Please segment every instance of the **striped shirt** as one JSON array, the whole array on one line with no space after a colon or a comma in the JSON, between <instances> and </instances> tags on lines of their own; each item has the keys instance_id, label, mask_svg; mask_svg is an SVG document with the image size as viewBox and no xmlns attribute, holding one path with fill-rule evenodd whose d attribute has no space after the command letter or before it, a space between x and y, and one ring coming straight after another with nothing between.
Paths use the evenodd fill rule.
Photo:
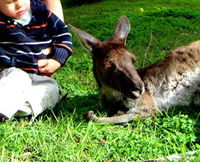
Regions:
<instances>
[{"instance_id":1,"label":"striped shirt","mask_svg":"<svg viewBox=\"0 0 200 162\"><path fill-rule=\"evenodd\" d=\"M37 0L31 0L31 6L32 16L31 21L27 25L23 26L14 20L0 13L0 67L15 67L20 68L28 72L33 73L39 74L37 60L40 59L52 58L58 61L63 65L64 65L67 59L72 53L72 44L71 35L68 30L68 28L56 15L49 11L45 5L41 1ZM42 50L47 48L52 47L52 52L48 55L43 54Z\"/></svg>"}]
</instances>

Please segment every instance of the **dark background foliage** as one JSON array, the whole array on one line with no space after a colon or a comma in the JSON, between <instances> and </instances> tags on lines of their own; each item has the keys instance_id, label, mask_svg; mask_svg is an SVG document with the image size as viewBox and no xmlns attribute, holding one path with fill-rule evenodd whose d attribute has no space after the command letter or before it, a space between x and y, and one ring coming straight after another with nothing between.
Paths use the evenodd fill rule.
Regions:
<instances>
[{"instance_id":1,"label":"dark background foliage","mask_svg":"<svg viewBox=\"0 0 200 162\"><path fill-rule=\"evenodd\" d=\"M79 5L81 5L93 3L103 1L101 0L61 0L64 7L81 6Z\"/></svg>"}]
</instances>

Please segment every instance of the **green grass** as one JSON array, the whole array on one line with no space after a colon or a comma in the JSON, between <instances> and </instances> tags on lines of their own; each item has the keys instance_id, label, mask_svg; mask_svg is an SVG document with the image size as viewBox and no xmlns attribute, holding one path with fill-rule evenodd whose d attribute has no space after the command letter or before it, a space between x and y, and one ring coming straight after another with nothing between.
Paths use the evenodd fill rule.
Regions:
<instances>
[{"instance_id":1,"label":"green grass","mask_svg":"<svg viewBox=\"0 0 200 162\"><path fill-rule=\"evenodd\" d=\"M151 159L200 149L200 135L199 112L198 107L182 108L173 109L160 115L155 119L140 120L136 119L131 123L124 125L98 124L83 121L83 115L89 110L94 110L101 116L107 115L105 111L100 105L98 99L98 89L95 82L92 71L92 61L89 53L87 53L79 43L76 37L73 36L74 52L66 64L54 77L60 85L62 94L69 94L56 107L53 112L49 111L45 112L37 119L33 125L28 125L28 119L23 119L10 121L0 125L0 161L105 161L143 161L147 159ZM116 22L120 16L125 15L129 18L132 28L128 37L127 46L137 57L137 61L136 65L138 68L142 65L144 54L149 44L152 34L152 40L151 47L148 52L146 64L153 63L162 58L170 51L179 46L185 45L200 38L200 0L134 0L106 0L101 2L79 7L67 8L64 11L66 22L87 31L101 40L106 40L111 36ZM197 162L200 158L198 153L193 160ZM140 8L144 8L144 12L140 12ZM185 161L184 155L182 160Z\"/></svg>"}]
</instances>

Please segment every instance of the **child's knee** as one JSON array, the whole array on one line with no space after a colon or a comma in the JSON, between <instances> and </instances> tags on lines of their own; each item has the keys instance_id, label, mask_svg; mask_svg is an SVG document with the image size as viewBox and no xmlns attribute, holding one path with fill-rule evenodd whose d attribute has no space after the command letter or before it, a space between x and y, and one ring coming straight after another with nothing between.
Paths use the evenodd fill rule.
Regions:
<instances>
[{"instance_id":1,"label":"child's knee","mask_svg":"<svg viewBox=\"0 0 200 162\"><path fill-rule=\"evenodd\" d=\"M22 87L20 86L25 87L31 85L31 81L32 82L30 77L29 77L28 73L18 68L12 67L10 68L4 69L0 74L0 84L3 85L15 86L16 88L18 87Z\"/></svg>"}]
</instances>

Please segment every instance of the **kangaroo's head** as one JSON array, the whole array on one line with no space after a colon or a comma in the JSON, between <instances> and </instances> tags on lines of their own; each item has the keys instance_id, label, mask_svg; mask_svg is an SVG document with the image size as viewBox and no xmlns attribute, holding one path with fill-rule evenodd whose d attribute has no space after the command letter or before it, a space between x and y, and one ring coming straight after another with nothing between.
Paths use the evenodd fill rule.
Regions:
<instances>
[{"instance_id":1,"label":"kangaroo's head","mask_svg":"<svg viewBox=\"0 0 200 162\"><path fill-rule=\"evenodd\" d=\"M134 66L136 58L125 46L126 41L128 34L130 30L130 23L126 17L121 17L118 21L116 25L115 31L111 38L107 41L102 42L93 36L81 30L70 25L71 29L77 34L79 39L84 46L88 50L92 53L94 73L96 79L99 86L106 86L122 93L126 96L132 98L138 98L144 90L144 85L139 76Z\"/></svg>"}]
</instances>

